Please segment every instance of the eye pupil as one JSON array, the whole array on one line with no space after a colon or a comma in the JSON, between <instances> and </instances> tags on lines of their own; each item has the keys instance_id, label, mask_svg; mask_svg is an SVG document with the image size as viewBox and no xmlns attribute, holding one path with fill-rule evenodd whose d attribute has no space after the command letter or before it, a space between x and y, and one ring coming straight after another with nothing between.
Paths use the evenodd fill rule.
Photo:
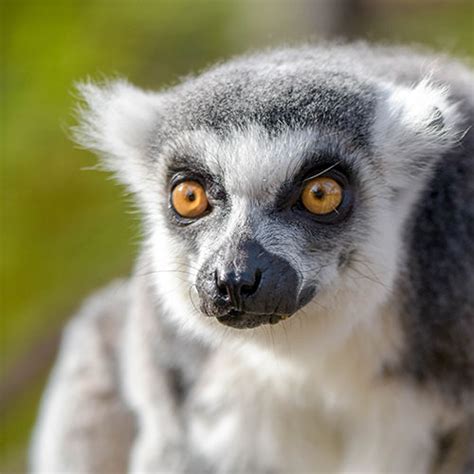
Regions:
<instances>
[{"instance_id":1,"label":"eye pupil","mask_svg":"<svg viewBox=\"0 0 474 474\"><path fill-rule=\"evenodd\" d=\"M314 198L321 200L325 197L325 193L321 187L317 186L316 186L312 188L311 192Z\"/></svg>"},{"instance_id":2,"label":"eye pupil","mask_svg":"<svg viewBox=\"0 0 474 474\"><path fill-rule=\"evenodd\" d=\"M196 196L194 192L190 190L189 192L188 190L186 197L188 201L192 202L196 200Z\"/></svg>"}]
</instances>

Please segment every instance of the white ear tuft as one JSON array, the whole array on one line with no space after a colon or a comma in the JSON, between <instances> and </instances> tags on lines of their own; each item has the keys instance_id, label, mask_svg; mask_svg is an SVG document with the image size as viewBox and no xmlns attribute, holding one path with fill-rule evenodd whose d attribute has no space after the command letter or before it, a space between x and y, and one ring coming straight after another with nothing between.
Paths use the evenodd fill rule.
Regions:
<instances>
[{"instance_id":1,"label":"white ear tuft","mask_svg":"<svg viewBox=\"0 0 474 474\"><path fill-rule=\"evenodd\" d=\"M78 85L78 90L85 104L79 107L80 124L74 131L77 142L86 147L105 155L106 163L115 169L114 163L108 163L111 158L128 159L141 153L146 146L148 137L158 119L158 113L159 95L142 91L123 80L119 80L102 86L90 83L83 83Z\"/></svg>"},{"instance_id":2,"label":"white ear tuft","mask_svg":"<svg viewBox=\"0 0 474 474\"><path fill-rule=\"evenodd\" d=\"M132 192L138 192L146 172L146 148L149 143L150 136L158 122L159 106L161 99L159 94L142 91L123 80L119 80L101 86L91 83L84 83L77 86L83 102L79 107L79 125L73 129L75 140L85 147L93 150L101 155L102 161L106 168L115 172L119 180L126 184Z\"/></svg>"},{"instance_id":3,"label":"white ear tuft","mask_svg":"<svg viewBox=\"0 0 474 474\"><path fill-rule=\"evenodd\" d=\"M407 177L433 168L438 158L458 141L462 132L459 128L460 118L456 105L449 100L447 88L433 85L429 79L425 79L412 88L387 84L384 88L378 104L373 133L374 148L391 170L390 176L397 180L397 176L408 183Z\"/></svg>"}]
</instances>

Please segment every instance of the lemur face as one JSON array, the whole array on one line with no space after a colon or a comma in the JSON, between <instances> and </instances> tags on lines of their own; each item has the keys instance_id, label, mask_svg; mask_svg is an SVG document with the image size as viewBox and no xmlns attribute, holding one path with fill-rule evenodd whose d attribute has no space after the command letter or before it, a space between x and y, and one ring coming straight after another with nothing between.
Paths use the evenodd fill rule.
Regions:
<instances>
[{"instance_id":1,"label":"lemur face","mask_svg":"<svg viewBox=\"0 0 474 474\"><path fill-rule=\"evenodd\" d=\"M276 70L274 81L282 81L269 93L267 80L253 79L251 85L247 73L236 71L233 82L218 81L211 92L206 83L198 78L189 90L186 86L172 99L167 112L169 128L163 127L159 139L152 148L161 154L161 210L170 238L181 244L182 264L191 271L189 298L201 314L225 325L240 329L254 328L261 325L279 323L303 309L314 300L316 305L320 294L339 287L338 279L356 256L358 247L369 235L370 208L367 204L371 190L362 183L373 172L367 135L375 104L373 93L362 84L355 84L345 76L336 78L338 90L323 77L312 77L308 80L288 79ZM382 184L373 173L372 189ZM242 93L252 96L242 101Z\"/></svg>"},{"instance_id":2,"label":"lemur face","mask_svg":"<svg viewBox=\"0 0 474 474\"><path fill-rule=\"evenodd\" d=\"M143 212L148 233L145 258L153 276L158 298L169 314L196 333L229 330L221 325L258 332L257 326L291 327L293 320L303 318L314 324L324 320L324 332L333 324L347 327L386 301L392 290L403 245L403 221L438 157L456 140L456 111L446 98L446 93L426 81L410 88L345 73L345 63L328 56L326 65L314 61L311 56L291 51L242 59L218 67L161 94L145 93L123 82L102 88L88 84L81 88L90 108L85 111L79 141L105 155L105 162L134 193ZM284 62L295 53L291 66Z\"/></svg>"},{"instance_id":3,"label":"lemur face","mask_svg":"<svg viewBox=\"0 0 474 474\"><path fill-rule=\"evenodd\" d=\"M291 316L332 285L337 286L336 280L355 257L358 246L371 234L362 223L370 218L370 208L367 204L369 189L364 188L362 177L354 164L354 153L342 139L329 145L326 137L315 130L294 130L287 128L273 133L256 123L241 129L232 129L220 135L209 129L188 133L163 152L165 167L161 204L167 230L172 240L180 243L181 252L192 275L190 281L197 297L195 303L203 315L214 318L220 323L236 328L252 328L264 324L275 324Z\"/></svg>"}]
</instances>

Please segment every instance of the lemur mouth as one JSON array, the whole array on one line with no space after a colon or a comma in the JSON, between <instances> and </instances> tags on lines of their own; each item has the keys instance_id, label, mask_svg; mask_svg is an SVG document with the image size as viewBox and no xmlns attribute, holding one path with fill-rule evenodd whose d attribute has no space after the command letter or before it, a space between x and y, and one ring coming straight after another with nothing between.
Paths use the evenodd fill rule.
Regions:
<instances>
[{"instance_id":1,"label":"lemur mouth","mask_svg":"<svg viewBox=\"0 0 474 474\"><path fill-rule=\"evenodd\" d=\"M267 314L251 313L234 309L222 316L217 317L218 321L223 324L238 329L251 329L265 324L269 324L273 325L278 323L283 320L287 319L290 315L286 314L279 314L275 313Z\"/></svg>"}]
</instances>

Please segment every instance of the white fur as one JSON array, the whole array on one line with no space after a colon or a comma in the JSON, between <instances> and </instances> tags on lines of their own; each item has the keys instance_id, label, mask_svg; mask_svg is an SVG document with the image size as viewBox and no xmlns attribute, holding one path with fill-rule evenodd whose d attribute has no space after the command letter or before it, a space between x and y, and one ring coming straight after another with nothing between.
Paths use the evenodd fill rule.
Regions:
<instances>
[{"instance_id":1,"label":"white fur","mask_svg":"<svg viewBox=\"0 0 474 474\"><path fill-rule=\"evenodd\" d=\"M390 84L382 85L382 91L378 104L373 132L374 148L379 156L382 156L387 167L387 174L394 185L403 188L412 185L422 172L433 167L437 158L454 145L464 131L459 129L460 117L456 105L449 98L447 86L435 86L428 77L411 88ZM406 179L412 176L412 180Z\"/></svg>"},{"instance_id":2,"label":"white fur","mask_svg":"<svg viewBox=\"0 0 474 474\"><path fill-rule=\"evenodd\" d=\"M114 171L120 181L126 183L132 192L139 193L142 189L142 184L147 178L146 169L143 159L149 139L158 118L160 95L152 92L145 92L129 84L125 81L121 80L100 87L92 83L83 83L78 86L78 90L84 102L78 109L81 125L74 129L76 141L85 147L100 153L103 158L103 162L107 169Z\"/></svg>"},{"instance_id":3,"label":"white fur","mask_svg":"<svg viewBox=\"0 0 474 474\"><path fill-rule=\"evenodd\" d=\"M120 472L127 460L134 433L134 419L122 402L118 387L117 372L113 369L114 361L110 357L110 352L116 350L129 300L129 288L126 282L116 282L87 300L75 319L68 324L60 349L59 362L55 367L41 407L39 420L34 432L30 455L31 461L30 471L38 474L100 472Z\"/></svg>"},{"instance_id":4,"label":"white fur","mask_svg":"<svg viewBox=\"0 0 474 474\"><path fill-rule=\"evenodd\" d=\"M128 316L123 334L120 366L123 371L123 391L125 399L136 414L138 427L137 436L130 455L129 470L137 473L154 472L157 465L165 472L176 472L181 467L180 450L183 438L183 432L174 402L168 393L167 380L159 365L159 352L161 335L158 327L154 321L155 317L153 304L146 297L146 289L135 283L132 289L135 303ZM168 446L174 447L171 451Z\"/></svg>"}]
</instances>

